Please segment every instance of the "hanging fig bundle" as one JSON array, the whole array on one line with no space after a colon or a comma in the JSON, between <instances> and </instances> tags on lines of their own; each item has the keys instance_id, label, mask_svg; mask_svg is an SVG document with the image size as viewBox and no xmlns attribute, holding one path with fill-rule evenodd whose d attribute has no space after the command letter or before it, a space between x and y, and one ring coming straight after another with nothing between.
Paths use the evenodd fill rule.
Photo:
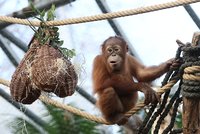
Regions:
<instances>
[{"instance_id":1,"label":"hanging fig bundle","mask_svg":"<svg viewBox=\"0 0 200 134\"><path fill-rule=\"evenodd\" d=\"M64 97L72 95L75 91L75 88L77 84L78 78L73 66L70 60L75 54L74 50L70 50L66 48L61 47L63 43L59 38L58 28L51 26L46 26L43 19L45 13L37 11L41 16L40 20L42 21L40 28L36 31L34 27L30 27L36 32L34 36L29 44L29 49L13 74L10 86L11 93L13 100L26 104L30 104L34 102L40 95L42 91L55 93L58 97ZM52 6L52 8L48 12L47 20L52 20L54 17L53 13L56 7Z\"/></svg>"}]
</instances>

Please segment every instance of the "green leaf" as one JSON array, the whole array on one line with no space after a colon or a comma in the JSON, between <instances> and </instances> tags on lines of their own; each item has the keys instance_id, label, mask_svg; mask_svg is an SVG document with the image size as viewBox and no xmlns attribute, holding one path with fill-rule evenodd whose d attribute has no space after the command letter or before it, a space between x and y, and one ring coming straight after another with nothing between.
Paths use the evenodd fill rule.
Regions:
<instances>
[{"instance_id":1,"label":"green leaf","mask_svg":"<svg viewBox=\"0 0 200 134\"><path fill-rule=\"evenodd\" d=\"M58 44L56 45L61 46L62 46L64 42L62 39L61 42L60 40Z\"/></svg>"},{"instance_id":2,"label":"green leaf","mask_svg":"<svg viewBox=\"0 0 200 134\"><path fill-rule=\"evenodd\" d=\"M52 5L50 9L46 12L44 9L41 13L38 9L35 8L33 4L31 4L31 6L33 10L34 11L40 15L39 17L34 17L41 21L41 25L39 29L37 31L32 27L31 27L35 32L35 36L38 40L41 45L43 45L50 42L52 43L48 45L50 45L56 49L59 49L63 55L67 57L67 58L71 58L76 55L75 51L74 49L70 50L66 48L62 48L61 46L63 45L64 41L59 39L59 31L58 33L59 28L57 27L51 26L46 26L44 18L45 14L46 13L47 15L47 21L49 21L54 20L55 16L54 13L56 8L55 5ZM45 33L47 32L45 31L50 31L51 34L52 32L54 33L50 35Z\"/></svg>"},{"instance_id":3,"label":"green leaf","mask_svg":"<svg viewBox=\"0 0 200 134\"><path fill-rule=\"evenodd\" d=\"M56 7L54 6L56 5L52 4L51 9L52 12L55 12Z\"/></svg>"},{"instance_id":4,"label":"green leaf","mask_svg":"<svg viewBox=\"0 0 200 134\"><path fill-rule=\"evenodd\" d=\"M47 21L49 21L54 20L55 16L54 14L55 10L55 6L54 3L48 11L47 14Z\"/></svg>"},{"instance_id":5,"label":"green leaf","mask_svg":"<svg viewBox=\"0 0 200 134\"><path fill-rule=\"evenodd\" d=\"M54 32L58 32L59 28L58 27L54 27L52 28Z\"/></svg>"},{"instance_id":6,"label":"green leaf","mask_svg":"<svg viewBox=\"0 0 200 134\"><path fill-rule=\"evenodd\" d=\"M41 12L40 17L40 18L44 18L46 10L45 12L45 9Z\"/></svg>"},{"instance_id":7,"label":"green leaf","mask_svg":"<svg viewBox=\"0 0 200 134\"><path fill-rule=\"evenodd\" d=\"M30 6L33 12L37 13L37 11L33 3L31 2L30 1Z\"/></svg>"},{"instance_id":8,"label":"green leaf","mask_svg":"<svg viewBox=\"0 0 200 134\"><path fill-rule=\"evenodd\" d=\"M30 27L36 34L37 32L37 31L35 27L35 26L32 25L31 21L29 21L29 18L28 20L30 23L31 24Z\"/></svg>"},{"instance_id":9,"label":"green leaf","mask_svg":"<svg viewBox=\"0 0 200 134\"><path fill-rule=\"evenodd\" d=\"M71 52L73 56L77 56L76 55L75 49L71 49Z\"/></svg>"},{"instance_id":10,"label":"green leaf","mask_svg":"<svg viewBox=\"0 0 200 134\"><path fill-rule=\"evenodd\" d=\"M36 9L34 5L31 1L30 6L33 11L34 12L40 15L41 13L37 8Z\"/></svg>"},{"instance_id":11,"label":"green leaf","mask_svg":"<svg viewBox=\"0 0 200 134\"><path fill-rule=\"evenodd\" d=\"M46 35L43 40L44 40L43 42L45 45L48 41L50 37L51 36L48 36Z\"/></svg>"},{"instance_id":12,"label":"green leaf","mask_svg":"<svg viewBox=\"0 0 200 134\"><path fill-rule=\"evenodd\" d=\"M35 16L35 18L43 22L44 22L44 18L39 17Z\"/></svg>"},{"instance_id":13,"label":"green leaf","mask_svg":"<svg viewBox=\"0 0 200 134\"><path fill-rule=\"evenodd\" d=\"M59 33L57 31L56 36L59 37Z\"/></svg>"},{"instance_id":14,"label":"green leaf","mask_svg":"<svg viewBox=\"0 0 200 134\"><path fill-rule=\"evenodd\" d=\"M75 50L75 49L70 50L66 48L60 48L61 51L66 57L71 58L76 55Z\"/></svg>"}]
</instances>

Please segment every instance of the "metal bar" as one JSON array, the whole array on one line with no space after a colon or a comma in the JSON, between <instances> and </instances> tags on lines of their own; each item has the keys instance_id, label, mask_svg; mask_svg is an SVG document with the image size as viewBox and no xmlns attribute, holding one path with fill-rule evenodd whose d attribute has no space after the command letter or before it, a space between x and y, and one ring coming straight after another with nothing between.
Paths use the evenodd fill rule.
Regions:
<instances>
[{"instance_id":1,"label":"metal bar","mask_svg":"<svg viewBox=\"0 0 200 134\"><path fill-rule=\"evenodd\" d=\"M20 104L16 102L12 99L10 95L7 94L4 90L0 88L0 96L2 96L5 100L11 104L16 108L22 112L28 117L31 119L37 124L41 126L45 126L48 124L36 115L23 105Z\"/></svg>"},{"instance_id":2,"label":"metal bar","mask_svg":"<svg viewBox=\"0 0 200 134\"><path fill-rule=\"evenodd\" d=\"M93 104L96 104L96 99L89 94L80 87L78 85L76 88L76 91L90 102Z\"/></svg>"},{"instance_id":3,"label":"metal bar","mask_svg":"<svg viewBox=\"0 0 200 134\"><path fill-rule=\"evenodd\" d=\"M26 44L12 34L12 33L5 29L1 30L0 29L0 34L9 40L22 50L25 52L29 49L28 48Z\"/></svg>"},{"instance_id":4,"label":"metal bar","mask_svg":"<svg viewBox=\"0 0 200 134\"><path fill-rule=\"evenodd\" d=\"M124 32L123 31L121 27L115 19L108 19L108 22L111 26L116 34L122 36L124 38L128 45L130 54L136 57L141 61L141 60L133 47L132 43L128 40L128 38ZM107 13L111 12L111 11L108 6L107 3L103 0L96 0L96 2L99 7L103 13Z\"/></svg>"},{"instance_id":5,"label":"metal bar","mask_svg":"<svg viewBox=\"0 0 200 134\"><path fill-rule=\"evenodd\" d=\"M200 20L198 16L191 6L189 5L185 5L184 7L187 12L190 16L199 29L200 29Z\"/></svg>"},{"instance_id":6,"label":"metal bar","mask_svg":"<svg viewBox=\"0 0 200 134\"><path fill-rule=\"evenodd\" d=\"M0 46L5 53L8 57L13 65L16 67L17 67L20 61L16 54L15 53L9 45L5 45L1 39L0 40Z\"/></svg>"},{"instance_id":7,"label":"metal bar","mask_svg":"<svg viewBox=\"0 0 200 134\"><path fill-rule=\"evenodd\" d=\"M96 0L96 2L103 14L104 13L108 13L108 7L106 7L105 3L104 3L100 0ZM119 32L118 28L112 19L109 19L107 20L113 29L116 34L120 36L122 36L120 30Z\"/></svg>"}]
</instances>

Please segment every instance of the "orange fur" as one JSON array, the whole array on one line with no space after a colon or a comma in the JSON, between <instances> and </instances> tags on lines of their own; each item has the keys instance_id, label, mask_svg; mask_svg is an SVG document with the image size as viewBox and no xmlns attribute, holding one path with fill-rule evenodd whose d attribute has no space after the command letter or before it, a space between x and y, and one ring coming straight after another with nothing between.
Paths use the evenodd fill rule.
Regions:
<instances>
[{"instance_id":1,"label":"orange fur","mask_svg":"<svg viewBox=\"0 0 200 134\"><path fill-rule=\"evenodd\" d=\"M159 77L166 72L169 68L171 64L166 62L157 66L146 67L140 63L133 57L127 53L127 47L128 49L126 42L122 38L118 37L110 37L103 43L102 48L102 54L97 56L94 60L93 67L93 71L92 75L94 92L99 94L98 105L104 117L109 121L120 125L126 123L128 119L124 117L124 113L134 107L137 101L138 96L137 91L142 91L145 95L145 103L155 102L159 100L158 99L155 93L151 87L144 82L149 82ZM139 81L138 83L134 82L133 77L134 77Z\"/></svg>"}]
</instances>

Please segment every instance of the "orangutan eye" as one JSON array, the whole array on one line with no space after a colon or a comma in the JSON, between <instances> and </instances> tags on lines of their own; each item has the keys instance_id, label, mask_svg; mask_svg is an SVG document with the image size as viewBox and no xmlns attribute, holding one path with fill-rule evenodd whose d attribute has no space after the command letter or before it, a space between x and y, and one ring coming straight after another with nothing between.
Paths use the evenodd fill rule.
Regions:
<instances>
[{"instance_id":1,"label":"orangutan eye","mask_svg":"<svg viewBox=\"0 0 200 134\"><path fill-rule=\"evenodd\" d=\"M112 53L113 51L113 49L111 48L109 48L107 49L108 53Z\"/></svg>"},{"instance_id":2,"label":"orangutan eye","mask_svg":"<svg viewBox=\"0 0 200 134\"><path fill-rule=\"evenodd\" d=\"M120 49L119 48L115 48L115 52L119 52Z\"/></svg>"},{"instance_id":3,"label":"orangutan eye","mask_svg":"<svg viewBox=\"0 0 200 134\"><path fill-rule=\"evenodd\" d=\"M116 46L114 48L115 53L116 52L120 52L121 51L120 47Z\"/></svg>"}]
</instances>

